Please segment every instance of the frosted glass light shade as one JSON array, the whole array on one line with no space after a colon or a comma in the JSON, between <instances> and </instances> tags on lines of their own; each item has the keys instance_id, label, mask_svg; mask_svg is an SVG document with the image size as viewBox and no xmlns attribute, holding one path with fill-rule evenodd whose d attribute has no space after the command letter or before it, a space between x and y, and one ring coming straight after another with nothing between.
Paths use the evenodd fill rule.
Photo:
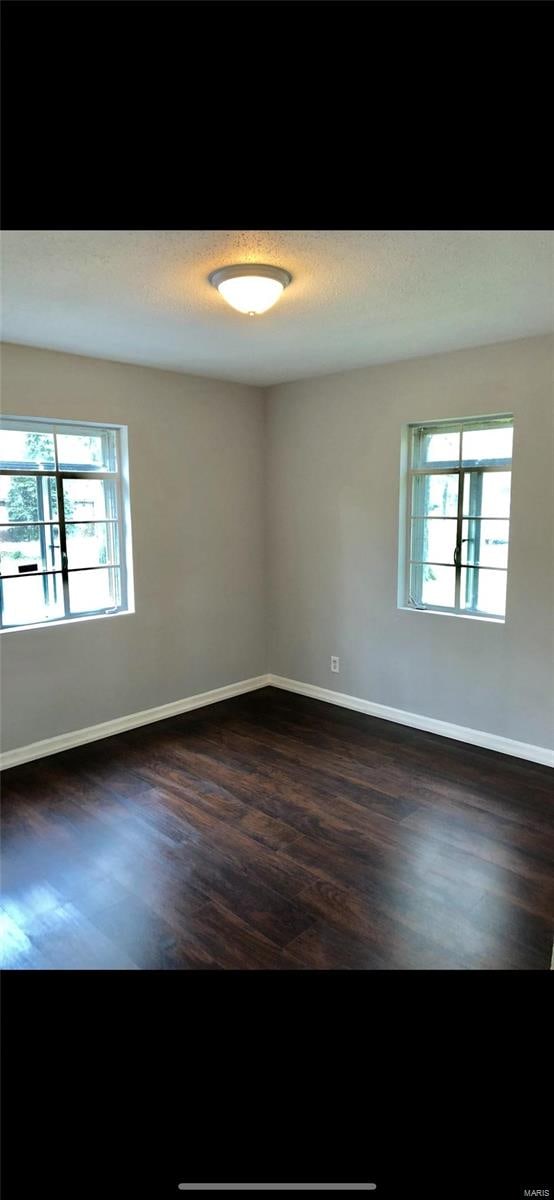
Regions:
<instances>
[{"instance_id":1,"label":"frosted glass light shade","mask_svg":"<svg viewBox=\"0 0 554 1200\"><path fill-rule=\"evenodd\" d=\"M291 279L290 273L282 269L261 264L246 264L219 269L210 275L210 281L230 305L241 313L254 316L265 312L274 305Z\"/></svg>"},{"instance_id":2,"label":"frosted glass light shade","mask_svg":"<svg viewBox=\"0 0 554 1200\"><path fill-rule=\"evenodd\" d=\"M218 289L228 303L238 311L247 314L256 315L265 312L277 301L283 290L283 286L280 282L260 276L247 276L226 280L221 283Z\"/></svg>"}]
</instances>

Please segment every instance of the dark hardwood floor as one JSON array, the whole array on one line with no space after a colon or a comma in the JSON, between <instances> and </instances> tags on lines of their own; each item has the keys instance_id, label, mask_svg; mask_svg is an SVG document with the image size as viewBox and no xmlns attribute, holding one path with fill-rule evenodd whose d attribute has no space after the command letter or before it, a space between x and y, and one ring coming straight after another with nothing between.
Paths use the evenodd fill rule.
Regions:
<instances>
[{"instance_id":1,"label":"dark hardwood floor","mask_svg":"<svg viewBox=\"0 0 554 1200\"><path fill-rule=\"evenodd\" d=\"M552 951L554 827L553 774L545 768L270 688L6 771L2 776L2 851L1 966L22 969L387 969L549 969Z\"/></svg>"}]
</instances>

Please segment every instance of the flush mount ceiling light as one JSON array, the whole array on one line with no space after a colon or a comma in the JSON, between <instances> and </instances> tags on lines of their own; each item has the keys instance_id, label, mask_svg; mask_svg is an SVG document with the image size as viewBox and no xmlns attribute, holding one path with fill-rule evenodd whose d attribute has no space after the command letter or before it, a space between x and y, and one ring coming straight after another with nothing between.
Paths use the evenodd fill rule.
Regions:
<instances>
[{"instance_id":1,"label":"flush mount ceiling light","mask_svg":"<svg viewBox=\"0 0 554 1200\"><path fill-rule=\"evenodd\" d=\"M233 308L242 313L253 316L266 312L274 304L291 281L291 276L289 272L281 268L256 263L231 266L216 270L209 277L210 282Z\"/></svg>"}]
</instances>

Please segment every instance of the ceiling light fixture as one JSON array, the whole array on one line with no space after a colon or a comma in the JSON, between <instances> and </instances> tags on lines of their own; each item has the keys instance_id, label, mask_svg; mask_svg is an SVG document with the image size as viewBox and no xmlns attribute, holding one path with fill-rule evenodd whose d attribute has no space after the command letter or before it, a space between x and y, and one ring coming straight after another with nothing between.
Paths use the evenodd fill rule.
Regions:
<instances>
[{"instance_id":1,"label":"ceiling light fixture","mask_svg":"<svg viewBox=\"0 0 554 1200\"><path fill-rule=\"evenodd\" d=\"M231 266L218 269L210 274L209 281L220 293L229 304L238 311L251 317L265 312L276 303L283 291L291 282L291 273L281 268L258 263Z\"/></svg>"}]
</instances>

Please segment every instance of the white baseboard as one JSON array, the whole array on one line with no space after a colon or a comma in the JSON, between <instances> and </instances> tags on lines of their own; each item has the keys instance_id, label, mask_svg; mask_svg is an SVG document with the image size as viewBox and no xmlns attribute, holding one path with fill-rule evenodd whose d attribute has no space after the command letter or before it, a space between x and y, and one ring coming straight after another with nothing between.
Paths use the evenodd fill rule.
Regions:
<instances>
[{"instance_id":1,"label":"white baseboard","mask_svg":"<svg viewBox=\"0 0 554 1200\"><path fill-rule=\"evenodd\" d=\"M132 729L252 691L268 685L269 676L263 675L231 684L183 699L101 723L91 727L83 728L13 749L0 754L0 770L64 751L71 748L108 737Z\"/></svg>"},{"instance_id":2,"label":"white baseboard","mask_svg":"<svg viewBox=\"0 0 554 1200\"><path fill-rule=\"evenodd\" d=\"M0 770L54 754L81 745L231 698L263 687L270 686L297 693L339 706L509 755L554 767L554 750L534 745L383 705L374 702L271 674L268 674L241 681L163 705L16 748L0 754Z\"/></svg>"},{"instance_id":3,"label":"white baseboard","mask_svg":"<svg viewBox=\"0 0 554 1200\"><path fill-rule=\"evenodd\" d=\"M473 729L419 714L409 712L331 690L270 674L268 678L268 685L374 716L386 720L391 721L516 757L554 767L554 750L518 741L491 733Z\"/></svg>"}]
</instances>

